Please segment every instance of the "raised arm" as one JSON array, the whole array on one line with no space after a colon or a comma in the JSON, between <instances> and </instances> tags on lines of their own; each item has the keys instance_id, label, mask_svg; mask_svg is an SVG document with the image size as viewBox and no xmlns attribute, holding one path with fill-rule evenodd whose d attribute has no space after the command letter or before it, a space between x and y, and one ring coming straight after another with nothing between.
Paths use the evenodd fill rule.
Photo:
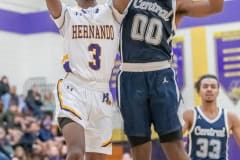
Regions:
<instances>
[{"instance_id":1,"label":"raised arm","mask_svg":"<svg viewBox=\"0 0 240 160\"><path fill-rule=\"evenodd\" d=\"M208 16L209 15L220 12L222 11L224 0L177 0L177 14L181 14L183 16L200 17Z\"/></svg>"},{"instance_id":2,"label":"raised arm","mask_svg":"<svg viewBox=\"0 0 240 160\"><path fill-rule=\"evenodd\" d=\"M184 135L185 133L186 135L187 131L189 131L192 126L194 113L193 114L193 110L187 110L183 113L183 117L184 123L183 128L182 129Z\"/></svg>"},{"instance_id":3,"label":"raised arm","mask_svg":"<svg viewBox=\"0 0 240 160\"><path fill-rule=\"evenodd\" d=\"M231 128L229 129L231 129L235 139L240 147L240 120L238 116L236 114L232 113L228 113L228 119L230 124L229 124Z\"/></svg>"},{"instance_id":4,"label":"raised arm","mask_svg":"<svg viewBox=\"0 0 240 160\"><path fill-rule=\"evenodd\" d=\"M61 16L62 6L60 0L46 0L46 2L48 9L50 12L53 18L57 18Z\"/></svg>"},{"instance_id":5,"label":"raised arm","mask_svg":"<svg viewBox=\"0 0 240 160\"><path fill-rule=\"evenodd\" d=\"M118 10L118 12L122 14L127 7L129 2L131 1L129 0L112 0L114 8Z\"/></svg>"}]
</instances>

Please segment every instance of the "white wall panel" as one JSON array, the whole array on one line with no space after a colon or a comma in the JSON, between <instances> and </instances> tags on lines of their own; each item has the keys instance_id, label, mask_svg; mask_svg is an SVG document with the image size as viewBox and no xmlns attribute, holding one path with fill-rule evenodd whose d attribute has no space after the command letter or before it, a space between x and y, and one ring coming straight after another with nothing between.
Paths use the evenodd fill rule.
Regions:
<instances>
[{"instance_id":1,"label":"white wall panel","mask_svg":"<svg viewBox=\"0 0 240 160\"><path fill-rule=\"evenodd\" d=\"M27 35L29 36L9 33L7 32L0 32L0 45L1 43L0 50L0 76L4 75L8 76L12 85L17 85L20 94L22 92L22 88L24 83L28 78L33 77L47 77L48 83L56 83L57 79L61 78L64 72L63 73L62 67L60 61L61 56L63 53L63 41L61 37L57 34L50 33Z\"/></svg>"}]
</instances>

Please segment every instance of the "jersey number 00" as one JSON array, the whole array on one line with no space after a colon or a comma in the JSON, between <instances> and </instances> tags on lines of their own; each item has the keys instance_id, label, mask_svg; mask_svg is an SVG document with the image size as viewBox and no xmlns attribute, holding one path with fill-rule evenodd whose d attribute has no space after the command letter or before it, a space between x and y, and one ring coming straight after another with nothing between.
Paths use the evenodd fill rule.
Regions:
<instances>
[{"instance_id":1,"label":"jersey number 00","mask_svg":"<svg viewBox=\"0 0 240 160\"><path fill-rule=\"evenodd\" d=\"M133 19L133 23L131 33L131 38L134 40L144 41L149 44L155 45L159 45L161 43L162 35L162 21L156 18L150 18L149 20L148 16L141 14L136 14Z\"/></svg>"}]
</instances>

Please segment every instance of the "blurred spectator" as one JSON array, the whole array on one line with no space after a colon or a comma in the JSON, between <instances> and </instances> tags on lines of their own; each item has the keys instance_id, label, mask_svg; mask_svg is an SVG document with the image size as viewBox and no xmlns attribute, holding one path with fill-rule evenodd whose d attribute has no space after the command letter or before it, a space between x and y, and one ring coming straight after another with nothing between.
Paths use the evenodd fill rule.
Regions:
<instances>
[{"instance_id":1,"label":"blurred spectator","mask_svg":"<svg viewBox=\"0 0 240 160\"><path fill-rule=\"evenodd\" d=\"M5 125L9 126L9 127L14 125L14 120L15 116L19 113L18 108L16 105L11 105L9 108L9 110L6 110L8 111L0 115L0 124L4 126L7 126Z\"/></svg>"},{"instance_id":2,"label":"blurred spectator","mask_svg":"<svg viewBox=\"0 0 240 160\"><path fill-rule=\"evenodd\" d=\"M0 148L0 160L11 160L11 158L2 148L1 146Z\"/></svg>"},{"instance_id":3,"label":"blurred spectator","mask_svg":"<svg viewBox=\"0 0 240 160\"><path fill-rule=\"evenodd\" d=\"M38 140L36 141L35 142L32 147L33 147L32 150L32 154L33 152L32 156L36 157L35 156L41 157L45 155L47 153L45 153L48 149L49 151L49 148L45 148L45 151L44 148L44 143L42 143L42 142Z\"/></svg>"},{"instance_id":4,"label":"blurred spectator","mask_svg":"<svg viewBox=\"0 0 240 160\"><path fill-rule=\"evenodd\" d=\"M10 100L9 87L10 89L8 78L5 76L3 76L0 81L0 97L3 104L3 112L6 112L7 111L9 106Z\"/></svg>"},{"instance_id":5,"label":"blurred spectator","mask_svg":"<svg viewBox=\"0 0 240 160\"><path fill-rule=\"evenodd\" d=\"M3 104L1 98L0 101L0 115L3 111Z\"/></svg>"},{"instance_id":6,"label":"blurred spectator","mask_svg":"<svg viewBox=\"0 0 240 160\"><path fill-rule=\"evenodd\" d=\"M16 86L11 86L10 89L9 94L10 92L10 100L9 104L11 105L15 105L18 106L19 104L19 99L18 98Z\"/></svg>"},{"instance_id":7,"label":"blurred spectator","mask_svg":"<svg viewBox=\"0 0 240 160\"><path fill-rule=\"evenodd\" d=\"M29 109L33 114L33 115L37 117L41 117L43 113L42 114L41 108L43 104L41 100L41 96L39 92L35 89L35 88L34 86L33 88L29 90L26 98L26 103Z\"/></svg>"},{"instance_id":8,"label":"blurred spectator","mask_svg":"<svg viewBox=\"0 0 240 160\"><path fill-rule=\"evenodd\" d=\"M7 77L5 76L3 76L0 81L0 97L5 94L9 92L9 82Z\"/></svg>"},{"instance_id":9,"label":"blurred spectator","mask_svg":"<svg viewBox=\"0 0 240 160\"><path fill-rule=\"evenodd\" d=\"M12 146L11 146L6 137L6 132L4 128L2 127L0 127L0 152L6 156L6 157L10 157L11 153L12 155L13 150Z\"/></svg>"},{"instance_id":10,"label":"blurred spectator","mask_svg":"<svg viewBox=\"0 0 240 160\"><path fill-rule=\"evenodd\" d=\"M42 122L41 127L39 134L39 139L42 141L52 140L54 137L54 136L51 131L52 122L52 118L48 115L46 115Z\"/></svg>"},{"instance_id":11,"label":"blurred spectator","mask_svg":"<svg viewBox=\"0 0 240 160\"><path fill-rule=\"evenodd\" d=\"M48 91L44 94L44 106L43 110L45 111L49 111L53 112L54 110L55 104L55 100L52 92Z\"/></svg>"},{"instance_id":12,"label":"blurred spectator","mask_svg":"<svg viewBox=\"0 0 240 160\"><path fill-rule=\"evenodd\" d=\"M19 142L23 134L23 130L22 132L21 128L17 127L9 127L8 130L8 135L6 136L9 142L12 146L16 146Z\"/></svg>"},{"instance_id":13,"label":"blurred spectator","mask_svg":"<svg viewBox=\"0 0 240 160\"><path fill-rule=\"evenodd\" d=\"M21 138L19 144L23 146L26 152L27 152L31 153L33 150L33 144L35 144L38 140L38 136L40 128L39 124L37 123L39 122L29 122L29 124L27 124L26 130L25 132Z\"/></svg>"},{"instance_id":14,"label":"blurred spectator","mask_svg":"<svg viewBox=\"0 0 240 160\"><path fill-rule=\"evenodd\" d=\"M23 147L21 145L17 145L15 148L15 151L13 156L13 160L27 160L27 156L25 151Z\"/></svg>"},{"instance_id":15,"label":"blurred spectator","mask_svg":"<svg viewBox=\"0 0 240 160\"><path fill-rule=\"evenodd\" d=\"M53 143L49 143L51 144L48 146L49 149L47 154L49 158L49 160L63 160L63 158L61 157L59 149L57 148L58 147L53 144Z\"/></svg>"},{"instance_id":16,"label":"blurred spectator","mask_svg":"<svg viewBox=\"0 0 240 160\"><path fill-rule=\"evenodd\" d=\"M62 136L61 132L60 131L58 126L56 125L58 124L54 124L52 121L51 129L51 133L55 136L53 137Z\"/></svg>"},{"instance_id":17,"label":"blurred spectator","mask_svg":"<svg viewBox=\"0 0 240 160\"><path fill-rule=\"evenodd\" d=\"M19 110L23 113L27 113L27 104L26 104L24 95L20 95L18 96Z\"/></svg>"}]
</instances>

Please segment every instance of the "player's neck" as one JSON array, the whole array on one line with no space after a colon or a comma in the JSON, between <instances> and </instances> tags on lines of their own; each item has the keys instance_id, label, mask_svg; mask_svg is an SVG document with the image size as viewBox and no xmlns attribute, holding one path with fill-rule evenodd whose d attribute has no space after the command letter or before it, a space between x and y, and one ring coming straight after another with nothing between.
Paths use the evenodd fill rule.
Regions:
<instances>
[{"instance_id":1,"label":"player's neck","mask_svg":"<svg viewBox=\"0 0 240 160\"><path fill-rule=\"evenodd\" d=\"M214 119L218 116L219 112L219 109L216 105L216 103L213 103L209 104L202 104L202 106L200 108L203 114L210 119Z\"/></svg>"},{"instance_id":2,"label":"player's neck","mask_svg":"<svg viewBox=\"0 0 240 160\"><path fill-rule=\"evenodd\" d=\"M216 104L216 102L210 102L212 103L204 102L203 102L201 106L201 110L205 112L211 113L218 112L218 108Z\"/></svg>"},{"instance_id":3,"label":"player's neck","mask_svg":"<svg viewBox=\"0 0 240 160\"><path fill-rule=\"evenodd\" d=\"M87 8L96 6L97 4L96 0L78 0L78 6L85 9Z\"/></svg>"}]
</instances>

